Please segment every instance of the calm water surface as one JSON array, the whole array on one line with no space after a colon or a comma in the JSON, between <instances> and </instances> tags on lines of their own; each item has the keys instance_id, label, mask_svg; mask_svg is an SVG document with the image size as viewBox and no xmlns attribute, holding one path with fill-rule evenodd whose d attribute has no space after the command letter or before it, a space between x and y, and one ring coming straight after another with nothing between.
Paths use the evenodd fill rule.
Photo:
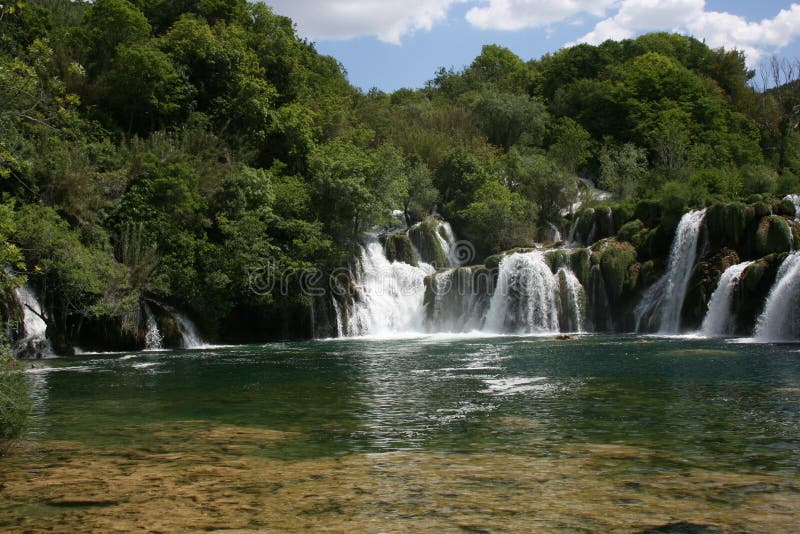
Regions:
<instances>
[{"instance_id":1,"label":"calm water surface","mask_svg":"<svg viewBox=\"0 0 800 534\"><path fill-rule=\"evenodd\" d=\"M576 502L556 515L585 514L577 523L535 522L536 512L505 524L493 507L469 516L468 526L534 525L541 529L604 528L635 529L685 521L711 529L780 530L797 518L800 492L800 345L764 345L715 340L588 336L562 341L545 338L449 338L442 336L396 340L339 340L179 351L92 355L45 362L28 373L34 383L35 414L26 445L5 468L9 480L29 485L57 475L46 470L24 476L18 472L68 454L62 447L100 458L153 451L154 446L177 450L191 442L199 456L220 450L219 441L195 439L179 425L195 424L197 428L279 432L282 437L235 452L251 471L278 465L314 466L323 480L333 461L368 461L370 466L353 466L346 476L368 473L372 483L394 484L393 474L374 474L374 458L395 458L398 466L420 461L420 472L446 479L456 495L465 482L464 469L484 465L484 471L503 470L502 464L515 465L505 486L512 487L541 474L580 482L568 497ZM353 523L354 528L399 530L435 526L411 521L442 507L431 501L407 504L411 511L399 518L368 499L338 506L343 518L368 517L373 524ZM14 497L0 503L0 519L6 513L8 527L34 526L49 519L68 522L46 485L45 493ZM603 495L624 488L637 492L636 498L613 498L631 517L616 525L585 512L581 499L597 499L586 488L606 485ZM652 511L665 494L667 481L687 512ZM473 488L475 502L504 501L496 482ZM113 503L100 512L88 501L69 510L85 526L86 517L113 512ZM457 528L464 511L443 515L441 525ZM701 477L712 492L704 495L702 479L681 490L680 478ZM740 513L744 502L756 495L752 514ZM38 519L21 520L39 500ZM416 481L432 495L438 481ZM244 528L277 526L267 518ZM310 528L303 522L280 524L282 528ZM323 515L316 527L339 524ZM408 489L405 478L394 490ZM559 491L553 486L542 498Z\"/></svg>"}]
</instances>

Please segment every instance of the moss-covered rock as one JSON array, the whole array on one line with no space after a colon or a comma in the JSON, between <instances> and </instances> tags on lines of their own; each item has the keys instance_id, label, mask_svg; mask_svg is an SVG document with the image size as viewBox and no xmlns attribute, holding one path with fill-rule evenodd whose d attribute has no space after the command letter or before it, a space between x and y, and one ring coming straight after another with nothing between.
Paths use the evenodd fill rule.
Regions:
<instances>
[{"instance_id":1,"label":"moss-covered rock","mask_svg":"<svg viewBox=\"0 0 800 534\"><path fill-rule=\"evenodd\" d=\"M654 227L659 224L661 216L661 207L658 201L652 200L642 200L637 203L634 210L633 217L640 220L648 227Z\"/></svg>"},{"instance_id":2,"label":"moss-covered rock","mask_svg":"<svg viewBox=\"0 0 800 534\"><path fill-rule=\"evenodd\" d=\"M778 198L772 200L772 210L774 214L788 217L793 218L796 216L796 208L794 204L790 199L784 198Z\"/></svg>"},{"instance_id":3,"label":"moss-covered rock","mask_svg":"<svg viewBox=\"0 0 800 534\"><path fill-rule=\"evenodd\" d=\"M386 236L384 243L384 248L387 259L392 262L399 261L414 266L418 266L418 260L413 246L411 240L407 234L403 233L396 233Z\"/></svg>"},{"instance_id":4,"label":"moss-covered rock","mask_svg":"<svg viewBox=\"0 0 800 534\"><path fill-rule=\"evenodd\" d=\"M636 249L630 243L608 240L600 252L599 264L608 295L612 302L618 301L625 292L633 292L637 285L640 266L637 261Z\"/></svg>"},{"instance_id":5,"label":"moss-covered rock","mask_svg":"<svg viewBox=\"0 0 800 534\"><path fill-rule=\"evenodd\" d=\"M788 222L785 218L775 215L771 215L762 218L759 222L755 237L755 251L758 256L764 256L775 253L789 252L792 249L794 241L791 228Z\"/></svg>"},{"instance_id":6,"label":"moss-covered rock","mask_svg":"<svg viewBox=\"0 0 800 534\"><path fill-rule=\"evenodd\" d=\"M423 221L411 227L408 232L408 236L419 253L419 260L432 265L437 268L446 268L449 264L444 249L441 242L441 237L437 233L440 225L438 220L433 217L428 217Z\"/></svg>"},{"instance_id":7,"label":"moss-covered rock","mask_svg":"<svg viewBox=\"0 0 800 534\"><path fill-rule=\"evenodd\" d=\"M739 262L740 258L735 250L724 248L713 254L706 257L696 265L688 285L686 295L682 309L681 322L684 329L694 330L700 327L707 312L710 297L716 289L720 279L725 270Z\"/></svg>"},{"instance_id":8,"label":"moss-covered rock","mask_svg":"<svg viewBox=\"0 0 800 534\"><path fill-rule=\"evenodd\" d=\"M787 254L771 254L756 261L746 268L742 274L738 292L734 294L734 301L733 306L736 316L736 334L741 335L748 335L752 334L757 319L764 307L767 297L776 277L779 268Z\"/></svg>"},{"instance_id":9,"label":"moss-covered rock","mask_svg":"<svg viewBox=\"0 0 800 534\"><path fill-rule=\"evenodd\" d=\"M738 249L742 245L746 232L748 221L748 210L745 204L734 202L735 203L715 204L708 208L705 219L705 223L708 230L709 241L712 247L721 247L725 246Z\"/></svg>"},{"instance_id":10,"label":"moss-covered rock","mask_svg":"<svg viewBox=\"0 0 800 534\"><path fill-rule=\"evenodd\" d=\"M613 215L611 207L606 206L602 206L595 209L595 213L594 215L596 232L595 239L601 239L613 236L615 232L615 228Z\"/></svg>"},{"instance_id":11,"label":"moss-covered rock","mask_svg":"<svg viewBox=\"0 0 800 534\"><path fill-rule=\"evenodd\" d=\"M753 208L755 211L755 216L759 219L773 214L771 206L766 202L761 201L753 203Z\"/></svg>"}]
</instances>

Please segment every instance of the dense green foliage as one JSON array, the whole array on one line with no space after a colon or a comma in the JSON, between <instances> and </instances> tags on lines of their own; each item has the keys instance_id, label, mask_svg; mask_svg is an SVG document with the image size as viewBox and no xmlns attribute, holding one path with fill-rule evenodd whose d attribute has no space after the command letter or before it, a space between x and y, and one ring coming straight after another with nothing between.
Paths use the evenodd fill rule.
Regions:
<instances>
[{"instance_id":1,"label":"dense green foliage","mask_svg":"<svg viewBox=\"0 0 800 534\"><path fill-rule=\"evenodd\" d=\"M0 359L0 456L3 456L14 441L21 437L27 426L29 413L31 407L30 392L30 383L22 371L20 363L11 358L8 347L4 342Z\"/></svg>"},{"instance_id":2,"label":"dense green foliage","mask_svg":"<svg viewBox=\"0 0 800 534\"><path fill-rule=\"evenodd\" d=\"M78 340L87 323L136 330L142 299L158 299L194 313L208 334L227 337L231 319L243 310L282 319L309 304L293 282L287 291L252 290L252 273L269 265L298 270L312 266L328 270L347 265L364 231L388 221L391 210L402 210L409 226L437 211L485 255L533 242L554 226L563 227L564 217L582 190L576 177L588 178L628 203L632 197L651 198L679 210L714 198L734 200L753 193L797 192L800 159L791 152L800 139L788 114L795 112L785 90L757 93L746 84L751 76L739 51L713 50L693 38L659 33L598 46L579 45L527 63L503 47L489 46L463 71L440 70L424 89L361 93L349 85L341 65L295 34L291 21L262 4L237 0L168 2L163 0L34 0L0 6L0 177L3 243L12 256L2 262L27 275L45 303L47 323L61 352ZM785 237L785 227L765 228L765 251Z\"/></svg>"}]
</instances>

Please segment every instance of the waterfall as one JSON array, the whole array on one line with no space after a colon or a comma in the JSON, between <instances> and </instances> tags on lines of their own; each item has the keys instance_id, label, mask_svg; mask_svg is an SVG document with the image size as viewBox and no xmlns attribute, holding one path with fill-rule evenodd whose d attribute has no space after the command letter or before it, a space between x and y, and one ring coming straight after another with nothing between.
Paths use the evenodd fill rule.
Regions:
<instances>
[{"instance_id":1,"label":"waterfall","mask_svg":"<svg viewBox=\"0 0 800 534\"><path fill-rule=\"evenodd\" d=\"M800 194L790 194L784 198L793 202L795 206L796 214L796 220L800 221Z\"/></svg>"},{"instance_id":2,"label":"waterfall","mask_svg":"<svg viewBox=\"0 0 800 534\"><path fill-rule=\"evenodd\" d=\"M159 350L163 348L163 339L158 327L156 320L149 306L145 303L143 306L146 316L146 323L147 329L145 337L145 350Z\"/></svg>"},{"instance_id":3,"label":"waterfall","mask_svg":"<svg viewBox=\"0 0 800 534\"><path fill-rule=\"evenodd\" d=\"M548 227L549 227L551 232L550 237L550 242L558 242L562 241L562 235L559 229L551 222L547 222Z\"/></svg>"},{"instance_id":4,"label":"waterfall","mask_svg":"<svg viewBox=\"0 0 800 534\"><path fill-rule=\"evenodd\" d=\"M388 334L422 330L423 306L425 289L424 278L428 273L422 268L409 265L402 262L389 262L385 255L383 248L375 236L372 236L363 249L355 270L356 298L347 322L347 335Z\"/></svg>"},{"instance_id":5,"label":"waterfall","mask_svg":"<svg viewBox=\"0 0 800 534\"><path fill-rule=\"evenodd\" d=\"M708 336L728 336L734 334L735 324L734 317L732 313L733 298L735 290L738 286L743 272L753 261L748 261L731 266L723 273L715 290L712 294L709 302L708 309L700 330L701 334Z\"/></svg>"},{"instance_id":6,"label":"waterfall","mask_svg":"<svg viewBox=\"0 0 800 534\"><path fill-rule=\"evenodd\" d=\"M171 316L178 326L182 340L182 348L188 349L203 348L209 346L202 338L195 324L188 317L169 306L164 305L163 307Z\"/></svg>"},{"instance_id":7,"label":"waterfall","mask_svg":"<svg viewBox=\"0 0 800 534\"><path fill-rule=\"evenodd\" d=\"M561 267L557 274L559 285L560 302L559 303L559 319L561 330L569 332L583 332L586 318L585 308L586 296L585 290L578 279L572 271L565 267Z\"/></svg>"},{"instance_id":8,"label":"waterfall","mask_svg":"<svg viewBox=\"0 0 800 534\"><path fill-rule=\"evenodd\" d=\"M765 342L790 341L797 341L800 337L800 252L795 252L786 257L779 270L775 281L767 299L764 310L757 322L754 336L756 340Z\"/></svg>"},{"instance_id":9,"label":"waterfall","mask_svg":"<svg viewBox=\"0 0 800 534\"><path fill-rule=\"evenodd\" d=\"M671 248L666 272L645 294L635 311L636 321L636 332L653 329L662 334L673 334L679 332L681 311L696 259L698 240L705 215L705 210L697 210L685 214L680 221Z\"/></svg>"},{"instance_id":10,"label":"waterfall","mask_svg":"<svg viewBox=\"0 0 800 534\"><path fill-rule=\"evenodd\" d=\"M456 268L432 275L431 286L433 297L432 308L429 312L428 330L434 332L448 332L452 333L467 332L480 329L483 323L489 296L487 288L491 285L490 275L487 270L479 273L478 277L484 277L476 279L471 269L467 268Z\"/></svg>"},{"instance_id":11,"label":"waterfall","mask_svg":"<svg viewBox=\"0 0 800 534\"><path fill-rule=\"evenodd\" d=\"M31 288L26 285L15 288L15 293L23 311L23 328L22 337L15 344L13 352L18 357L33 357L38 358L54 354L52 348L46 336L47 325L42 318L43 310Z\"/></svg>"},{"instance_id":12,"label":"waterfall","mask_svg":"<svg viewBox=\"0 0 800 534\"><path fill-rule=\"evenodd\" d=\"M337 333L337 337L343 337L344 333L343 324L343 318L341 308L334 295L331 298L333 308L335 312L336 325Z\"/></svg>"},{"instance_id":13,"label":"waterfall","mask_svg":"<svg viewBox=\"0 0 800 534\"><path fill-rule=\"evenodd\" d=\"M491 298L487 315L485 329L492 332L501 333L509 332L522 333L559 332L559 318L558 307L560 296L559 277L552 273L542 252L534 251L527 253L516 253L506 256L500 263L496 289Z\"/></svg>"},{"instance_id":14,"label":"waterfall","mask_svg":"<svg viewBox=\"0 0 800 534\"><path fill-rule=\"evenodd\" d=\"M454 234L450 224L445 221L440 221L437 226L435 234L444 252L450 267L457 267L462 264L462 260L458 256L458 250Z\"/></svg>"}]
</instances>

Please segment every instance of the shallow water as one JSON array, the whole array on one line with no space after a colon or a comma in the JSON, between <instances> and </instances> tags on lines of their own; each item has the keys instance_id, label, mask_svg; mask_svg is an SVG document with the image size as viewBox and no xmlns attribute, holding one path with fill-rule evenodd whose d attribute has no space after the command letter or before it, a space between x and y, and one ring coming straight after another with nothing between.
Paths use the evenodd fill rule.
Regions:
<instances>
[{"instance_id":1,"label":"shallow water","mask_svg":"<svg viewBox=\"0 0 800 534\"><path fill-rule=\"evenodd\" d=\"M586 336L564 341L541 336L484 338L476 335L359 340L338 340L182 351L93 355L43 362L29 372L35 395L34 420L27 439L10 457L0 460L0 530L57 529L72 531L144 528L153 530L218 529L314 529L394 531L442 528L449 530L644 530L668 525L716 530L792 531L800 516L800 346L734 343L721 340Z\"/></svg>"}]
</instances>

